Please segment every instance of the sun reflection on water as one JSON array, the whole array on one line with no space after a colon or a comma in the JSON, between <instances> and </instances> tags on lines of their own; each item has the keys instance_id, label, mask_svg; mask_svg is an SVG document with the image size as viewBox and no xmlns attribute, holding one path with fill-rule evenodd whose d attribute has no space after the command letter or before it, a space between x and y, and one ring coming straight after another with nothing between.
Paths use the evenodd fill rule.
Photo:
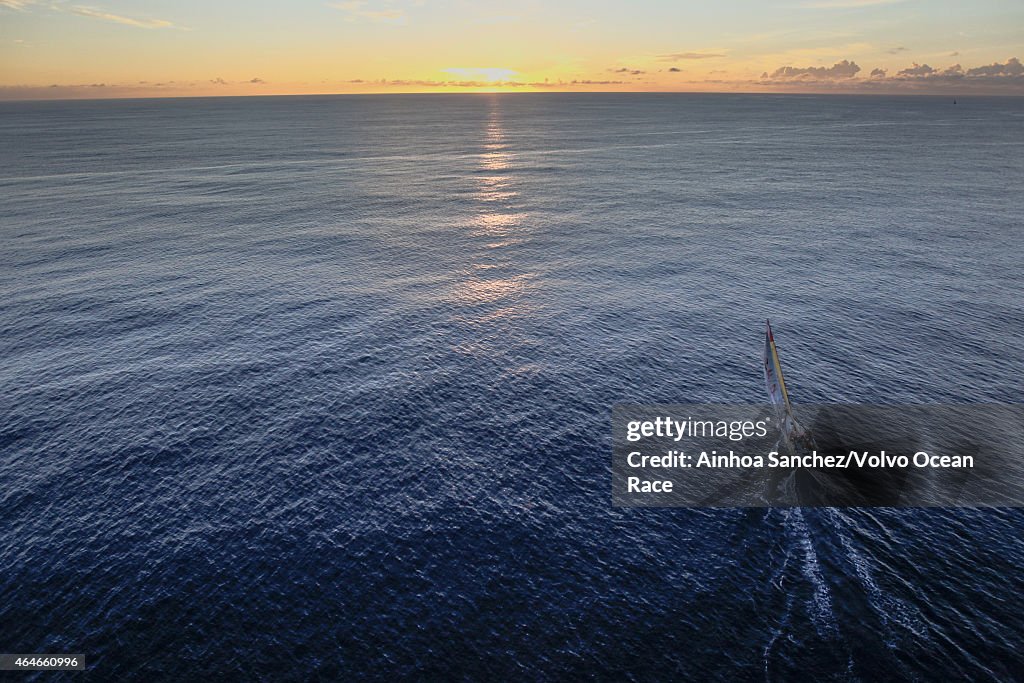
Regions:
<instances>
[{"instance_id":1,"label":"sun reflection on water","mask_svg":"<svg viewBox=\"0 0 1024 683\"><path fill-rule=\"evenodd\" d=\"M503 278L471 277L459 285L457 293L457 297L460 301L472 305L497 302L507 299L519 297L524 291L533 276L529 274L522 274Z\"/></svg>"},{"instance_id":2,"label":"sun reflection on water","mask_svg":"<svg viewBox=\"0 0 1024 683\"><path fill-rule=\"evenodd\" d=\"M514 184L515 153L513 144L508 138L503 121L499 98L493 98L483 131L473 180L475 185L473 196L478 208L468 227L471 237L481 238L478 249L453 292L453 297L462 309L455 315L459 320L478 329L479 336L472 344L462 343L456 346L457 351L475 355L504 356L519 343L528 343L526 339L516 342L522 331L513 321L530 313L529 292L535 285L535 273L526 271L515 259L515 248L524 243L528 214L515 204L521 195Z\"/></svg>"}]
</instances>

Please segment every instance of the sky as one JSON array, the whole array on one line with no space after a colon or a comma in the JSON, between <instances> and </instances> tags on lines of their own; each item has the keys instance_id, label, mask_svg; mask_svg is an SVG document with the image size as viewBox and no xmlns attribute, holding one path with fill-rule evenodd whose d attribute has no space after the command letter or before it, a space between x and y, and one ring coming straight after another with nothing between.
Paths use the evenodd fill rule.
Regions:
<instances>
[{"instance_id":1,"label":"sky","mask_svg":"<svg viewBox=\"0 0 1024 683\"><path fill-rule=\"evenodd\" d=\"M247 0L0 0L0 99L131 97L336 93L526 91L692 91L1001 94L1024 95L1024 0L561 0L506 2L487 0L306 0L252 2Z\"/></svg>"}]
</instances>

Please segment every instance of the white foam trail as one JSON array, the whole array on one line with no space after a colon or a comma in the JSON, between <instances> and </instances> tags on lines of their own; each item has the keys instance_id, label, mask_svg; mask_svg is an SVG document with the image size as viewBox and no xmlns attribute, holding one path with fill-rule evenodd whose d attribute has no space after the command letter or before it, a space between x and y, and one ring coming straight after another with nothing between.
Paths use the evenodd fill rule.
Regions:
<instances>
[{"instance_id":1,"label":"white foam trail","mask_svg":"<svg viewBox=\"0 0 1024 683\"><path fill-rule=\"evenodd\" d=\"M884 624L893 623L912 633L916 638L928 641L932 640L928 627L917 608L884 591L878 584L873 575L868 561L856 548L849 534L844 532L842 527L844 522L849 525L848 521L836 511L828 510L834 532L839 540L846 555L852 564L860 582L867 592L868 602L872 610L878 613ZM889 649L898 649L898 644L887 634L885 641Z\"/></svg>"},{"instance_id":2,"label":"white foam trail","mask_svg":"<svg viewBox=\"0 0 1024 683\"><path fill-rule=\"evenodd\" d=\"M794 592L787 589L785 610L780 617L779 625L773 630L763 652L763 667L766 683L771 682L770 663L771 653L780 636L784 634L788 626L794 602ZM784 544L785 554L780 567L770 580L771 584L780 590L785 590L783 583L792 555L792 544Z\"/></svg>"},{"instance_id":3,"label":"white foam trail","mask_svg":"<svg viewBox=\"0 0 1024 683\"><path fill-rule=\"evenodd\" d=\"M803 553L802 573L811 582L814 593L809 605L812 618L819 635L825 638L838 638L839 631L832 604L831 593L823 577L820 565L806 521L801 508L791 508L787 518Z\"/></svg>"}]
</instances>

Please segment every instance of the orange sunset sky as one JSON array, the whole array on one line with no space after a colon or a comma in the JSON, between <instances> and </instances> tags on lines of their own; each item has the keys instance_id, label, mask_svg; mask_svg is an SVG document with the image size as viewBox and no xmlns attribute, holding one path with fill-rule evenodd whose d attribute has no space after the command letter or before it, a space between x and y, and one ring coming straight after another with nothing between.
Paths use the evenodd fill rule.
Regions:
<instances>
[{"instance_id":1,"label":"orange sunset sky","mask_svg":"<svg viewBox=\"0 0 1024 683\"><path fill-rule=\"evenodd\" d=\"M683 2L638 1L472 2L445 0L359 0L282 2L125 0L0 0L0 99L70 98L338 93L525 91L696 91L993 94L1024 95L1024 2L1013 0L823 0Z\"/></svg>"}]
</instances>

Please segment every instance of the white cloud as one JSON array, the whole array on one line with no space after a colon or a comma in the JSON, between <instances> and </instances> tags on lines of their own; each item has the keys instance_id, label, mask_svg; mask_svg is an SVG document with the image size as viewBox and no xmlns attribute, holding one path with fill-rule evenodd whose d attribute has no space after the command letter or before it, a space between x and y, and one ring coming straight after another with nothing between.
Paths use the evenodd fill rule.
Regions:
<instances>
[{"instance_id":1,"label":"white cloud","mask_svg":"<svg viewBox=\"0 0 1024 683\"><path fill-rule=\"evenodd\" d=\"M665 61L672 62L688 60L698 60L718 58L722 58L726 56L723 52L678 52L677 53L663 54L657 57L658 61Z\"/></svg>"},{"instance_id":2,"label":"white cloud","mask_svg":"<svg viewBox=\"0 0 1024 683\"><path fill-rule=\"evenodd\" d=\"M798 67L786 66L776 69L769 77L774 80L790 80L794 79L815 80L829 80L853 78L862 68L853 61L843 60L830 67Z\"/></svg>"},{"instance_id":3,"label":"white cloud","mask_svg":"<svg viewBox=\"0 0 1024 683\"><path fill-rule=\"evenodd\" d=\"M979 93L1024 94L1024 62L1013 56L1004 62L969 68L965 68L960 64L937 68L930 65L915 63L890 75L885 68L872 68L867 78L855 78L861 68L853 62L844 60L829 67L809 67L805 68L783 67L770 74L765 72L757 83L763 86L782 86L788 88L808 88L819 91L854 92L872 92L945 93L958 94Z\"/></svg>"},{"instance_id":4,"label":"white cloud","mask_svg":"<svg viewBox=\"0 0 1024 683\"><path fill-rule=\"evenodd\" d=\"M75 6L68 9L69 12L82 16L93 18L146 29L171 28L179 28L172 22L160 19L137 19L107 12L93 8L84 6Z\"/></svg>"},{"instance_id":5,"label":"white cloud","mask_svg":"<svg viewBox=\"0 0 1024 683\"><path fill-rule=\"evenodd\" d=\"M898 75L903 76L909 76L913 77L918 76L926 76L936 72L934 68L927 64L920 65L915 62L912 67L905 68L899 71Z\"/></svg>"},{"instance_id":6,"label":"white cloud","mask_svg":"<svg viewBox=\"0 0 1024 683\"><path fill-rule=\"evenodd\" d=\"M997 63L990 65L973 68L967 71L967 76L975 76L1014 77L1019 78L1024 76L1024 66L1018 58L1015 57L1010 59L1004 64Z\"/></svg>"}]
</instances>

